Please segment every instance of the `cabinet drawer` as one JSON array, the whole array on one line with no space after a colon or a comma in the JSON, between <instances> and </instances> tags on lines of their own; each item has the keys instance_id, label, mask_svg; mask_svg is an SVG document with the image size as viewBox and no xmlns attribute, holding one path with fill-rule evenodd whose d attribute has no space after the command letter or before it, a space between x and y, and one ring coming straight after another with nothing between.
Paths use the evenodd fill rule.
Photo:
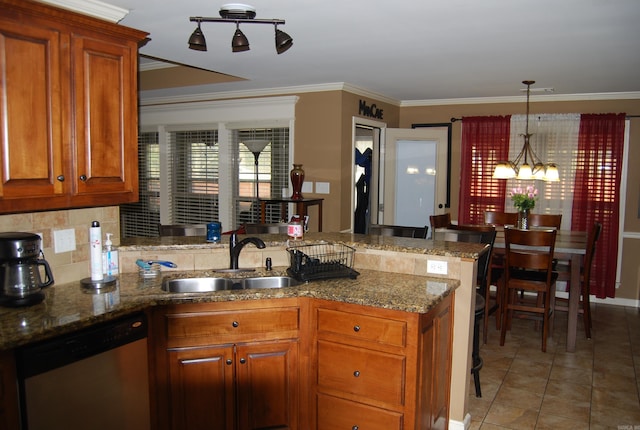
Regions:
<instances>
[{"instance_id":1,"label":"cabinet drawer","mask_svg":"<svg viewBox=\"0 0 640 430\"><path fill-rule=\"evenodd\" d=\"M323 341L318 341L318 385L320 389L336 390L340 392L347 393L366 399L370 399L395 406L402 406L403 401L405 372L405 357L392 354Z\"/></svg>"},{"instance_id":2,"label":"cabinet drawer","mask_svg":"<svg viewBox=\"0 0 640 430\"><path fill-rule=\"evenodd\" d=\"M317 430L332 430L339 429L350 430L355 428L373 430L398 430L402 429L403 419L403 415L397 412L390 411L322 394L318 394L317 404L318 410L318 423Z\"/></svg>"},{"instance_id":3,"label":"cabinet drawer","mask_svg":"<svg viewBox=\"0 0 640 430\"><path fill-rule=\"evenodd\" d=\"M299 308L275 308L273 309L255 309L243 311L224 311L189 313L178 313L166 315L167 321L167 338L170 342L193 338L208 338L218 342L225 342L227 337L236 339L243 335L252 335L269 334L270 338L276 338L280 332L286 336L297 337L297 332L299 328Z\"/></svg>"},{"instance_id":4,"label":"cabinet drawer","mask_svg":"<svg viewBox=\"0 0 640 430\"><path fill-rule=\"evenodd\" d=\"M404 347L406 342L406 337L407 325L404 321L393 320L372 316L340 311L325 309L318 309L318 332L321 337L323 333L332 333L357 339L374 342L391 346Z\"/></svg>"}]
</instances>

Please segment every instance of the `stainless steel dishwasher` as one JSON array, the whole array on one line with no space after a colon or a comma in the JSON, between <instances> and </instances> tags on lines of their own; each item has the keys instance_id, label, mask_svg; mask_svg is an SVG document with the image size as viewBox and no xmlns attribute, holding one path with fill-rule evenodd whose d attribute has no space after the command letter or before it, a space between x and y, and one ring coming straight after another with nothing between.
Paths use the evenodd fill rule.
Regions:
<instances>
[{"instance_id":1,"label":"stainless steel dishwasher","mask_svg":"<svg viewBox=\"0 0 640 430\"><path fill-rule=\"evenodd\" d=\"M20 394L22 430L33 430L82 429L137 430L150 428L147 352L147 323L144 314L139 313L15 350Z\"/></svg>"}]
</instances>

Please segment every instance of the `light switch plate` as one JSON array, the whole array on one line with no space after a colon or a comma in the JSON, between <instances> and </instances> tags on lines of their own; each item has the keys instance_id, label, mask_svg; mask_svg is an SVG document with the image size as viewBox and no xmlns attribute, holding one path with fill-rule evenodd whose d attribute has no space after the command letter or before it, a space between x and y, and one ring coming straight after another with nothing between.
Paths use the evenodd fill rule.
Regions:
<instances>
[{"instance_id":1,"label":"light switch plate","mask_svg":"<svg viewBox=\"0 0 640 430\"><path fill-rule=\"evenodd\" d=\"M330 183L328 182L316 182L315 187L315 192L318 194L329 194L330 192Z\"/></svg>"},{"instance_id":2,"label":"light switch plate","mask_svg":"<svg viewBox=\"0 0 640 430\"><path fill-rule=\"evenodd\" d=\"M67 229L63 230L58 230L53 232L54 238L54 252L59 253L68 252L76 250L75 231L74 229Z\"/></svg>"}]
</instances>

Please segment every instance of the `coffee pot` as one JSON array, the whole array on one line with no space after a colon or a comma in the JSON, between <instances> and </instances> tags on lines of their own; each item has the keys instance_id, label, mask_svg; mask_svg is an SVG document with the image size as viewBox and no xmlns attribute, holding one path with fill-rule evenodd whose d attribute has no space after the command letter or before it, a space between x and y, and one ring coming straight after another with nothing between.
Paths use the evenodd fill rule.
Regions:
<instances>
[{"instance_id":1,"label":"coffee pot","mask_svg":"<svg viewBox=\"0 0 640 430\"><path fill-rule=\"evenodd\" d=\"M54 283L53 277L48 262L41 257L41 238L37 234L18 232L2 232L0 236L0 305L13 307L18 306L26 306L40 303L44 298L43 288L50 286ZM44 273L44 281L41 276L41 267Z\"/></svg>"}]
</instances>

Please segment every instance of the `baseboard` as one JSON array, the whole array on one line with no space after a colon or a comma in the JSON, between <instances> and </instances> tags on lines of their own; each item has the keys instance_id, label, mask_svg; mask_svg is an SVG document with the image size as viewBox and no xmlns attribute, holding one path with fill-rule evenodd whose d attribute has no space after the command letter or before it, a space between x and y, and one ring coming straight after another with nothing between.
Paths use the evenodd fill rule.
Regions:
<instances>
[{"instance_id":1,"label":"baseboard","mask_svg":"<svg viewBox=\"0 0 640 430\"><path fill-rule=\"evenodd\" d=\"M451 430L467 430L470 428L471 422L471 416L468 412L464 419L464 422L462 422L450 419L449 422L448 428Z\"/></svg>"},{"instance_id":2,"label":"baseboard","mask_svg":"<svg viewBox=\"0 0 640 430\"><path fill-rule=\"evenodd\" d=\"M619 298L610 298L602 299L591 296L590 301L592 303L611 305L618 306L640 308L640 300L635 299ZM556 297L568 299L568 292L562 291L556 291Z\"/></svg>"}]
</instances>

